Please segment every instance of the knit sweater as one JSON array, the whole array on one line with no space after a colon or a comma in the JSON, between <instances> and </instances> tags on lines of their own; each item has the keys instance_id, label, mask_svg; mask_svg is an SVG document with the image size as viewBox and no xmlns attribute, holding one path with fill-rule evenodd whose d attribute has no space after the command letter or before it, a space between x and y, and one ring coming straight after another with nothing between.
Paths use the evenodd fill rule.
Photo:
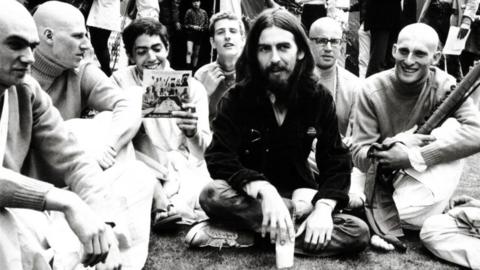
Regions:
<instances>
[{"instance_id":1,"label":"knit sweater","mask_svg":"<svg viewBox=\"0 0 480 270\"><path fill-rule=\"evenodd\" d=\"M172 151L177 151L188 158L192 155L198 161L204 161L204 153L211 140L211 133L208 120L208 108L206 91L202 85L197 80L193 79L189 81L189 93L192 104L196 107L196 111L198 115L197 130L197 134L190 138L186 137L178 127L174 118L143 118L142 122L146 133L150 138L152 143L151 148L159 152L160 156L165 157L165 153ZM135 70L135 66L130 66L113 73L111 78L120 88L128 91L129 87L141 85L141 80ZM172 70L168 64L165 70ZM141 101L141 98L135 98L135 100ZM142 95L142 93L137 94Z\"/></svg>"},{"instance_id":2,"label":"knit sweater","mask_svg":"<svg viewBox=\"0 0 480 270\"><path fill-rule=\"evenodd\" d=\"M420 125L426 116L440 101L455 83L455 79L451 76L437 68L431 68L427 78L416 94L401 94L407 91L399 91L404 87L410 87L397 81L394 68L371 76L366 81L359 95L353 127L353 150L354 164L363 171L367 170L371 163L367 156L367 152L372 143L382 143L385 139L390 138L401 132L411 129L415 125ZM420 152L427 166L451 161L463 158L480 151L480 114L473 104L472 100L468 99L453 115L460 124L460 128L446 138L439 138L435 141L420 148Z\"/></svg>"},{"instance_id":3,"label":"knit sweater","mask_svg":"<svg viewBox=\"0 0 480 270\"><path fill-rule=\"evenodd\" d=\"M101 172L99 167L79 148L75 139L65 128L61 117L57 109L53 107L51 100L34 79L27 76L22 84L8 88L9 117L6 149L0 181L0 207L10 207L29 208L37 210L43 210L45 203L45 195L52 188L52 184L56 179L47 179L46 182L27 177L28 169L24 167L24 163L30 150L34 149L43 156L48 166L45 170L54 168L65 176L61 179L71 190L76 193L96 210L102 208L103 197L98 188L98 180L96 176Z\"/></svg>"},{"instance_id":4,"label":"knit sweater","mask_svg":"<svg viewBox=\"0 0 480 270\"><path fill-rule=\"evenodd\" d=\"M80 118L81 114L84 109L89 108L99 111L113 111L112 124L112 129L109 138L105 143L113 147L117 151L125 146L133 137L137 131L141 123L140 114L140 110L125 97L103 72L92 63L88 62L82 63L78 69L66 69L44 56L37 50L35 53L35 61L32 67L32 76L39 82L41 86L51 97L54 105L60 112L64 119Z\"/></svg>"},{"instance_id":5,"label":"knit sweater","mask_svg":"<svg viewBox=\"0 0 480 270\"><path fill-rule=\"evenodd\" d=\"M209 119L211 123L216 114L217 109L217 105L219 101L226 91L231 87L232 87L235 82L235 71L234 69L231 73L224 72L225 78L221 81L215 89L206 89L209 99ZM198 80L205 85L206 76L213 71L215 67L220 66L217 62L212 62L205 65L198 69L195 74L194 77Z\"/></svg>"}]
</instances>

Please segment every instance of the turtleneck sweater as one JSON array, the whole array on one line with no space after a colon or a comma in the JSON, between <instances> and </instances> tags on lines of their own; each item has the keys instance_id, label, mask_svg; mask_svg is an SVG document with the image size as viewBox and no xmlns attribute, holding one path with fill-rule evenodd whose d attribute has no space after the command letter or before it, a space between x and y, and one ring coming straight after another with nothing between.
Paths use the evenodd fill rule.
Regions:
<instances>
[{"instance_id":1,"label":"turtleneck sweater","mask_svg":"<svg viewBox=\"0 0 480 270\"><path fill-rule=\"evenodd\" d=\"M83 62L77 69L67 69L43 55L38 49L35 53L35 61L32 67L32 76L39 82L41 87L50 95L54 105L60 112L64 119L80 118L82 112L87 108L93 109L97 111L112 111L112 127L108 138L105 143L118 151L130 141L136 133L141 123L141 109L140 104L135 104L124 96L124 95L110 80L102 71L91 62Z\"/></svg>"},{"instance_id":2,"label":"turtleneck sweater","mask_svg":"<svg viewBox=\"0 0 480 270\"><path fill-rule=\"evenodd\" d=\"M437 68L432 67L424 79L414 84L406 85L398 81L395 72L395 68L373 75L366 80L358 97L353 127L353 151L354 164L363 171L367 170L371 163L367 156L367 152L372 143L382 143L385 139L390 138L401 132L411 129L415 125L421 125L424 119L442 99L445 95L456 83L454 78ZM459 128L444 138L439 138L435 141L420 148L420 152L427 166L452 161L466 157L480 151L480 114L474 105L472 100L468 98L453 115L460 124Z\"/></svg>"}]
</instances>

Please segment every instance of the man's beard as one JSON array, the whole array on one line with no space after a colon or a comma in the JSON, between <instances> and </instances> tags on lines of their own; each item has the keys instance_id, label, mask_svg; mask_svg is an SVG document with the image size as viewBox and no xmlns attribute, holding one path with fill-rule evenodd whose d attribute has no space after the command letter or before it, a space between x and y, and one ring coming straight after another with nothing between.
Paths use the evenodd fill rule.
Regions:
<instances>
[{"instance_id":1,"label":"man's beard","mask_svg":"<svg viewBox=\"0 0 480 270\"><path fill-rule=\"evenodd\" d=\"M290 77L282 79L275 78L271 73L273 72L280 71L288 72L288 69L279 65L273 65L268 67L264 72L264 74L266 81L266 88L274 94L276 98L277 102L286 105L288 101L291 92L290 88Z\"/></svg>"}]
</instances>

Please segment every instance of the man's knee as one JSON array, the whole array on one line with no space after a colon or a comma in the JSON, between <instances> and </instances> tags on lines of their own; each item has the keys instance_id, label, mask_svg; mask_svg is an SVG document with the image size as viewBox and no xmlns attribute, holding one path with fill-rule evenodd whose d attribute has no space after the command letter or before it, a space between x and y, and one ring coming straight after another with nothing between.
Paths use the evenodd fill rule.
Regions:
<instances>
[{"instance_id":1,"label":"man's knee","mask_svg":"<svg viewBox=\"0 0 480 270\"><path fill-rule=\"evenodd\" d=\"M405 208L400 208L398 209L402 225L404 228L412 230L420 230L424 224L426 219L430 217L438 215L442 213L449 201L444 201L442 202L438 202L431 205L421 206L413 206Z\"/></svg>"},{"instance_id":2,"label":"man's knee","mask_svg":"<svg viewBox=\"0 0 480 270\"><path fill-rule=\"evenodd\" d=\"M447 218L443 215L435 215L425 220L421 229L419 237L421 239L425 246L429 247L436 240L438 235L441 233L443 224L445 224Z\"/></svg>"},{"instance_id":3,"label":"man's knee","mask_svg":"<svg viewBox=\"0 0 480 270\"><path fill-rule=\"evenodd\" d=\"M222 206L224 201L225 194L230 190L232 190L231 186L225 181L221 180L216 180L209 183L204 187L199 196L199 201L200 205L204 211L208 214L211 210Z\"/></svg>"},{"instance_id":4,"label":"man's knee","mask_svg":"<svg viewBox=\"0 0 480 270\"><path fill-rule=\"evenodd\" d=\"M338 215L334 216L334 223L338 226L338 230L341 235L341 239L344 244L349 250L356 251L360 251L364 249L368 246L370 239L369 226L362 220L354 216L343 214Z\"/></svg>"}]
</instances>

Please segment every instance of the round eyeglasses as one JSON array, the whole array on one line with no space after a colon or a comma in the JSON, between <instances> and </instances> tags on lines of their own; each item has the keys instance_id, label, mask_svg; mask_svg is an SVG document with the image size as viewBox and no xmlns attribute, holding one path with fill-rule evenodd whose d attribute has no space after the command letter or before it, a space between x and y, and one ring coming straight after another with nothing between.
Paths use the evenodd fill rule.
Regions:
<instances>
[{"instance_id":1,"label":"round eyeglasses","mask_svg":"<svg viewBox=\"0 0 480 270\"><path fill-rule=\"evenodd\" d=\"M332 47L337 47L341 45L343 41L343 39L339 38L310 38L311 41L318 45L323 46L327 46L328 43L330 43Z\"/></svg>"}]
</instances>

